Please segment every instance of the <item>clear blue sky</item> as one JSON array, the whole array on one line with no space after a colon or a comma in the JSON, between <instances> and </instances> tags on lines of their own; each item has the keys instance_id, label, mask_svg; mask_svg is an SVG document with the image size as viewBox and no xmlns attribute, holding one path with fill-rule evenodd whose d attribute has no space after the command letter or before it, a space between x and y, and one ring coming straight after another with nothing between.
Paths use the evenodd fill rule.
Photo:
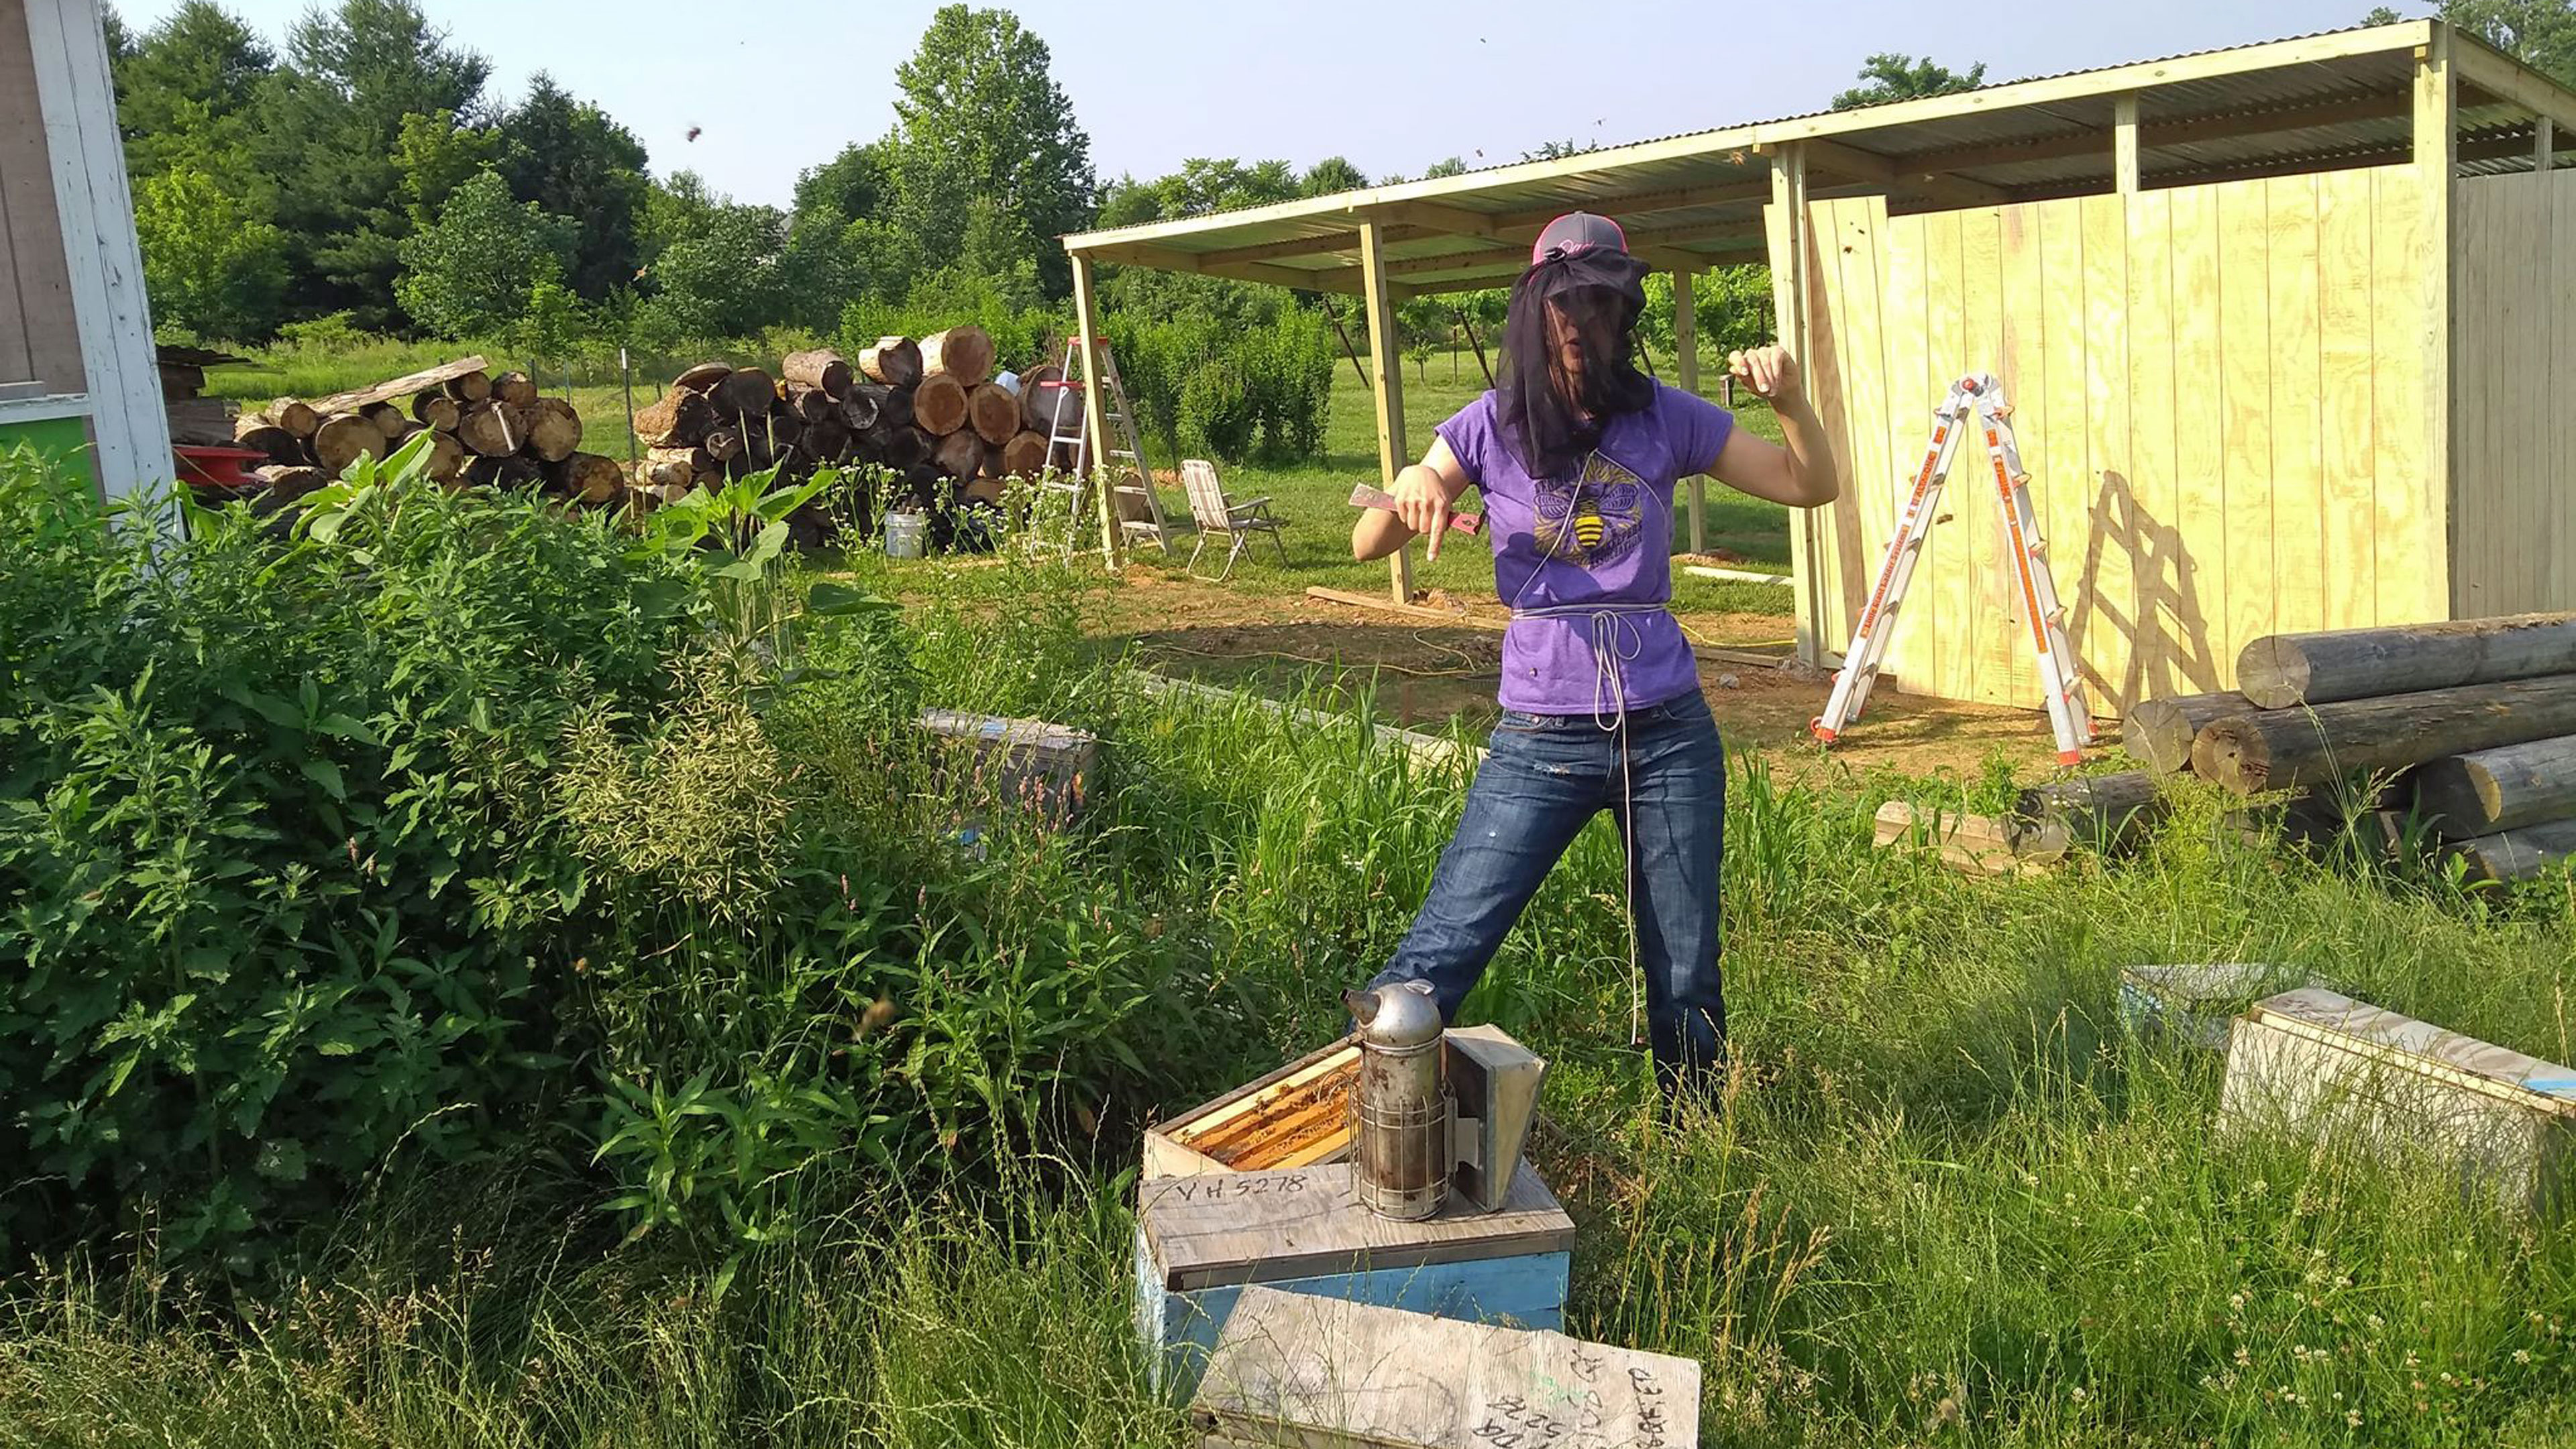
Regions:
<instances>
[{"instance_id":1,"label":"clear blue sky","mask_svg":"<svg viewBox=\"0 0 2576 1449\"><path fill-rule=\"evenodd\" d=\"M2158 3L1973 7L1890 0L1811 0L1790 4L1554 3L1427 4L1408 0L1269 0L1253 4L1175 0L1034 0L1010 7L1053 48L1055 76L1071 98L1102 176L1165 174L1187 157L1285 158L1298 165L1345 154L1370 175L1413 174L1454 153L1475 166L1508 162L1550 138L1613 144L1822 109L1873 50L1928 54L1953 67L1984 59L1991 82L2352 26L2375 0L2162 0ZM797 7L729 0L423 0L434 21L494 63L494 89L513 98L538 69L616 116L647 145L657 175L690 168L736 199L785 204L798 171L889 128L894 65L909 53L936 4L874 0ZM253 26L279 40L306 0L224 0ZM178 0L124 0L117 8L137 31L174 9Z\"/></svg>"}]
</instances>

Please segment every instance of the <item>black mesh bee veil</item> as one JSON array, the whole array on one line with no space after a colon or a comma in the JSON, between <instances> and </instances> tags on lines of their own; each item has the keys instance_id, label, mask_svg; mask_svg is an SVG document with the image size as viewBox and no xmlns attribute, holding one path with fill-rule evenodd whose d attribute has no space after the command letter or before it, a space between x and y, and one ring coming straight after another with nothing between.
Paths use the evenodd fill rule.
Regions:
<instances>
[{"instance_id":1,"label":"black mesh bee veil","mask_svg":"<svg viewBox=\"0 0 2576 1449\"><path fill-rule=\"evenodd\" d=\"M1549 253L1525 272L1514 286L1507 313L1495 404L1505 441L1533 478L1560 478L1570 475L1599 440L1603 426L1617 414L1644 410L1652 404L1655 384L1637 368L1635 328L1645 303L1642 283L1649 267L1621 250L1596 246L1569 254Z\"/></svg>"}]
</instances>

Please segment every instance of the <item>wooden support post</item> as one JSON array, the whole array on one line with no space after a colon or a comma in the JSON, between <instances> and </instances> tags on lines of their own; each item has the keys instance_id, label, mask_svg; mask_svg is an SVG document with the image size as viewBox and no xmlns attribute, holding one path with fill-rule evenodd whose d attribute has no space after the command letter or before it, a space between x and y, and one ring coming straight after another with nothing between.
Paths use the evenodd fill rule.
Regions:
<instances>
[{"instance_id":1,"label":"wooden support post","mask_svg":"<svg viewBox=\"0 0 2576 1449\"><path fill-rule=\"evenodd\" d=\"M1806 335L1807 176L1802 146L1791 142L1771 157L1772 199L1764 217L1779 341L1792 351L1811 396L1814 373ZM1820 581L1821 546L1818 531L1822 509L1797 511L1792 520L1792 572L1798 581L1793 592L1796 617L1795 637L1798 656L1809 664L1824 663L1824 630L1828 625Z\"/></svg>"},{"instance_id":2,"label":"wooden support post","mask_svg":"<svg viewBox=\"0 0 2576 1449\"><path fill-rule=\"evenodd\" d=\"M18 174L14 184L38 187L48 159L81 367L81 386L68 377L47 378L59 391L84 393L97 479L108 498L137 495L172 476L174 457L152 340L152 325L107 52L98 6L82 0L26 0L0 28L22 25L34 69L34 105L42 126L10 137L32 146L33 167ZM155 510L156 527L176 527L175 495L164 493ZM23 194L7 204L19 209L19 246L35 239L23 228L34 209Z\"/></svg>"},{"instance_id":3,"label":"wooden support post","mask_svg":"<svg viewBox=\"0 0 2576 1449\"><path fill-rule=\"evenodd\" d=\"M1361 257L1368 332L1371 342L1370 362L1383 486L1391 487L1398 471L1413 460L1407 444L1401 381L1401 354L1396 333L1396 318L1388 286L1381 223L1364 219L1360 225ZM1396 603L1410 602L1411 578L1409 545L1390 557L1391 588Z\"/></svg>"},{"instance_id":4,"label":"wooden support post","mask_svg":"<svg viewBox=\"0 0 2576 1449\"><path fill-rule=\"evenodd\" d=\"M1088 480L1099 511L1104 563L1113 573L1121 568L1121 538L1112 472L1107 465L1110 437L1105 427L1099 326L1090 259L1077 252L1071 258L1073 290L1083 374L1082 382L1085 423L1091 442L1087 460L1091 476ZM1150 477L1143 480L1150 488Z\"/></svg>"},{"instance_id":5,"label":"wooden support post","mask_svg":"<svg viewBox=\"0 0 2576 1449\"><path fill-rule=\"evenodd\" d=\"M2127 92L2115 98L2114 148L2115 152L2115 192L2122 195L2133 195L2140 189L2139 100L2137 92Z\"/></svg>"},{"instance_id":6,"label":"wooden support post","mask_svg":"<svg viewBox=\"0 0 2576 1449\"><path fill-rule=\"evenodd\" d=\"M2452 224L2452 203L2457 163L2457 84L2452 55L2452 27L2437 21L2429 24L2427 42L2416 49L2413 97L2413 162L2425 200L2423 283L2426 298L2423 346L2424 456L2437 470L2445 517L2458 518L2458 468L2451 428L2451 310L2458 250ZM2464 571L2448 569L2443 595L2453 617L2460 617L2464 604Z\"/></svg>"},{"instance_id":7,"label":"wooden support post","mask_svg":"<svg viewBox=\"0 0 2576 1449\"><path fill-rule=\"evenodd\" d=\"M2535 174L2543 178L2544 182L2554 165L2554 122L2547 116L2535 118L2534 162Z\"/></svg>"},{"instance_id":8,"label":"wooden support post","mask_svg":"<svg viewBox=\"0 0 2576 1449\"><path fill-rule=\"evenodd\" d=\"M1686 268L1672 273L1677 385L1682 391L1696 395L1699 383L1699 361L1695 314L1694 273ZM1688 531L1690 551L1695 554L1704 553L1704 476L1695 473L1687 479L1689 512Z\"/></svg>"}]
</instances>

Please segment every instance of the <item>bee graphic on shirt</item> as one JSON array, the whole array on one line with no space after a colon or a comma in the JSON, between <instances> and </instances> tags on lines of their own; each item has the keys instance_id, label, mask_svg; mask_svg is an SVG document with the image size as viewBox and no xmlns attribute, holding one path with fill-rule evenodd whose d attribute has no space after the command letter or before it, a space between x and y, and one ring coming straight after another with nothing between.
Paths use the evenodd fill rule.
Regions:
<instances>
[{"instance_id":1,"label":"bee graphic on shirt","mask_svg":"<svg viewBox=\"0 0 2576 1449\"><path fill-rule=\"evenodd\" d=\"M1587 555L1599 549L1605 533L1605 524L1596 501L1586 498L1577 503L1571 518L1571 531L1576 547Z\"/></svg>"},{"instance_id":2,"label":"bee graphic on shirt","mask_svg":"<svg viewBox=\"0 0 2576 1449\"><path fill-rule=\"evenodd\" d=\"M1643 510L1649 491L1633 472L1595 452L1574 481L1542 480L1534 490L1534 537L1543 554L1589 569L1602 567L1630 555L1642 541Z\"/></svg>"}]
</instances>

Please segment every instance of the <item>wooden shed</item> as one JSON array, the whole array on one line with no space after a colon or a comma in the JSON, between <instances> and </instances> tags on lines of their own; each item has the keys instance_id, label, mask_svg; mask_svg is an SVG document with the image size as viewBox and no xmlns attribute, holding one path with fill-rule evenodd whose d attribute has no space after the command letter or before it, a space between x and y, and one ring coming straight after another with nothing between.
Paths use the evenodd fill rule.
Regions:
<instances>
[{"instance_id":1,"label":"wooden shed","mask_svg":"<svg viewBox=\"0 0 2576 1449\"><path fill-rule=\"evenodd\" d=\"M1394 299L1508 283L1546 219L1577 206L1618 217L1638 254L1675 275L1682 386L1696 383L1689 278L1710 264L1769 261L1779 316L1843 464L1845 499L1792 524L1799 649L1810 661L1837 663L1948 380L1983 370L2004 380L2091 705L2107 715L2144 696L2228 687L2238 648L2260 633L2576 607L2576 409L2576 186L2556 137L2576 124L2576 94L2442 22L2410 21L1998 85L1973 92L1741 126L1405 185L1067 238L1086 320L1092 262L1146 265L1361 296L1377 358L1390 362ZM1889 664L1900 688L1949 698L2035 704L2040 689L2005 571L1992 502L1961 468L1911 590ZM1395 367L1377 372L1383 470L1413 457ZM1698 544L1698 480L1683 530Z\"/></svg>"},{"instance_id":2,"label":"wooden shed","mask_svg":"<svg viewBox=\"0 0 2576 1449\"><path fill-rule=\"evenodd\" d=\"M91 0L21 0L0 11L0 451L24 442L66 460L117 496L171 477L173 458L99 7Z\"/></svg>"}]
</instances>

